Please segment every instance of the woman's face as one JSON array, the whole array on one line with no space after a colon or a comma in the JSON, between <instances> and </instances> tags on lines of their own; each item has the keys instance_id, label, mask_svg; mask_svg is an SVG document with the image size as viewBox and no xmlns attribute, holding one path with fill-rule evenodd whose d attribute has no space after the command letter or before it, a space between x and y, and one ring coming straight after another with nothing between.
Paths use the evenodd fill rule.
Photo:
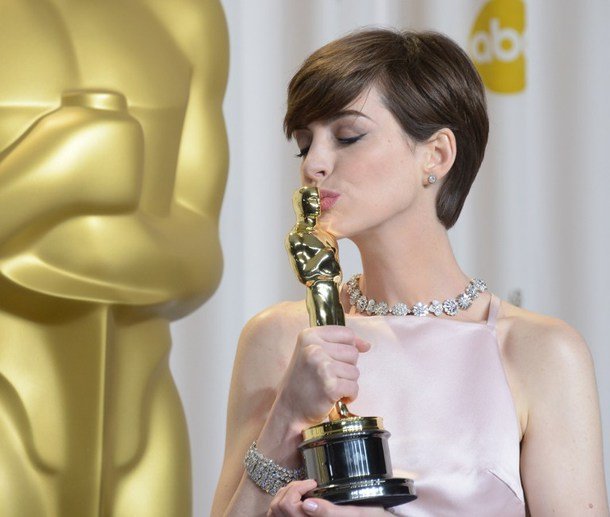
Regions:
<instances>
[{"instance_id":1,"label":"woman's face","mask_svg":"<svg viewBox=\"0 0 610 517\"><path fill-rule=\"evenodd\" d=\"M352 238L390 224L399 224L417 214L422 190L423 166L426 156L421 147L413 143L384 105L377 88L373 87L362 94L346 108L329 119L314 121L306 127L295 130L294 136L302 155L301 172L302 185L320 187L322 215L319 220L323 227L330 231L338 238L346 237Z\"/></svg>"}]
</instances>

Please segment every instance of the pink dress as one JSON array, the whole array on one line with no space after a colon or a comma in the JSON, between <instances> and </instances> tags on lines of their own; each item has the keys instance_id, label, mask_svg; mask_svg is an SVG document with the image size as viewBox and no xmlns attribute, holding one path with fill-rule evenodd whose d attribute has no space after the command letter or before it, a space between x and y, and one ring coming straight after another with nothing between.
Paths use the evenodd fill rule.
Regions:
<instances>
[{"instance_id":1,"label":"pink dress","mask_svg":"<svg viewBox=\"0 0 610 517\"><path fill-rule=\"evenodd\" d=\"M492 295L487 323L472 323L434 317L396 316L347 316L347 325L372 344L371 350L360 356L358 365L361 371L359 397L349 408L360 416L382 416L385 428L391 433L389 444L395 477L408 477L414 479L418 500L392 509L398 515L413 517L429 516L508 517L525 515L524 495L519 473L519 424L500 356L495 329L500 300Z\"/></svg>"}]
</instances>

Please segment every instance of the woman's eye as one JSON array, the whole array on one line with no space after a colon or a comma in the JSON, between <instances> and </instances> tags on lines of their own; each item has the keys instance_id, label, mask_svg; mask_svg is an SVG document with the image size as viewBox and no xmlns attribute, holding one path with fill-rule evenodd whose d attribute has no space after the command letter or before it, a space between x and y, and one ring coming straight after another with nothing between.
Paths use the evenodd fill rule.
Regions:
<instances>
[{"instance_id":1,"label":"woman's eye","mask_svg":"<svg viewBox=\"0 0 610 517\"><path fill-rule=\"evenodd\" d=\"M336 140L342 145L349 145L354 143L358 141L366 135L366 133L365 133L351 137L336 137ZM295 155L298 158L302 158L306 156L311 146L307 146L299 149L299 153Z\"/></svg>"},{"instance_id":2,"label":"woman's eye","mask_svg":"<svg viewBox=\"0 0 610 517\"><path fill-rule=\"evenodd\" d=\"M295 155L297 158L301 158L307 155L307 154L309 150L309 146L302 148L299 153Z\"/></svg>"},{"instance_id":3,"label":"woman's eye","mask_svg":"<svg viewBox=\"0 0 610 517\"><path fill-rule=\"evenodd\" d=\"M361 134L353 137L340 138L336 138L340 144L347 145L352 144L356 142L362 138L366 134Z\"/></svg>"}]
</instances>

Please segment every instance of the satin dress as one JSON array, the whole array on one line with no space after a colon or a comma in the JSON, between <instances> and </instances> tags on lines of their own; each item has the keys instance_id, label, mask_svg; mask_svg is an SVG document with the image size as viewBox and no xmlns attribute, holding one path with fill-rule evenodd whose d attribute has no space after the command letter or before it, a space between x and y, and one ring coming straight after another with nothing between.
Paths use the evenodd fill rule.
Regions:
<instances>
[{"instance_id":1,"label":"satin dress","mask_svg":"<svg viewBox=\"0 0 610 517\"><path fill-rule=\"evenodd\" d=\"M496 331L496 320L501 300L492 294L487 323L473 323L433 317L397 316L347 316L347 325L361 337L372 343L372 349L360 356L358 366L361 372L358 399L349 405L351 411L361 416L382 416L385 428L391 433L389 445L395 477L413 478L418 498L413 502L393 508L393 512L400 516L421 517L467 516L472 517L513 517L525 515L524 495L519 472L520 432L514 404L500 356Z\"/></svg>"}]
</instances>

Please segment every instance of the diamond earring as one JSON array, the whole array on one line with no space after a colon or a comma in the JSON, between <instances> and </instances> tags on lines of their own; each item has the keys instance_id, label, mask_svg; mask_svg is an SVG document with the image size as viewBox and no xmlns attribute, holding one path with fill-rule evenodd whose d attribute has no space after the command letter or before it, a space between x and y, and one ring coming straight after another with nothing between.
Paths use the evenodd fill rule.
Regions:
<instances>
[{"instance_id":1,"label":"diamond earring","mask_svg":"<svg viewBox=\"0 0 610 517\"><path fill-rule=\"evenodd\" d=\"M427 179L427 180L429 184L433 184L435 183L437 179L435 175L429 175Z\"/></svg>"}]
</instances>

